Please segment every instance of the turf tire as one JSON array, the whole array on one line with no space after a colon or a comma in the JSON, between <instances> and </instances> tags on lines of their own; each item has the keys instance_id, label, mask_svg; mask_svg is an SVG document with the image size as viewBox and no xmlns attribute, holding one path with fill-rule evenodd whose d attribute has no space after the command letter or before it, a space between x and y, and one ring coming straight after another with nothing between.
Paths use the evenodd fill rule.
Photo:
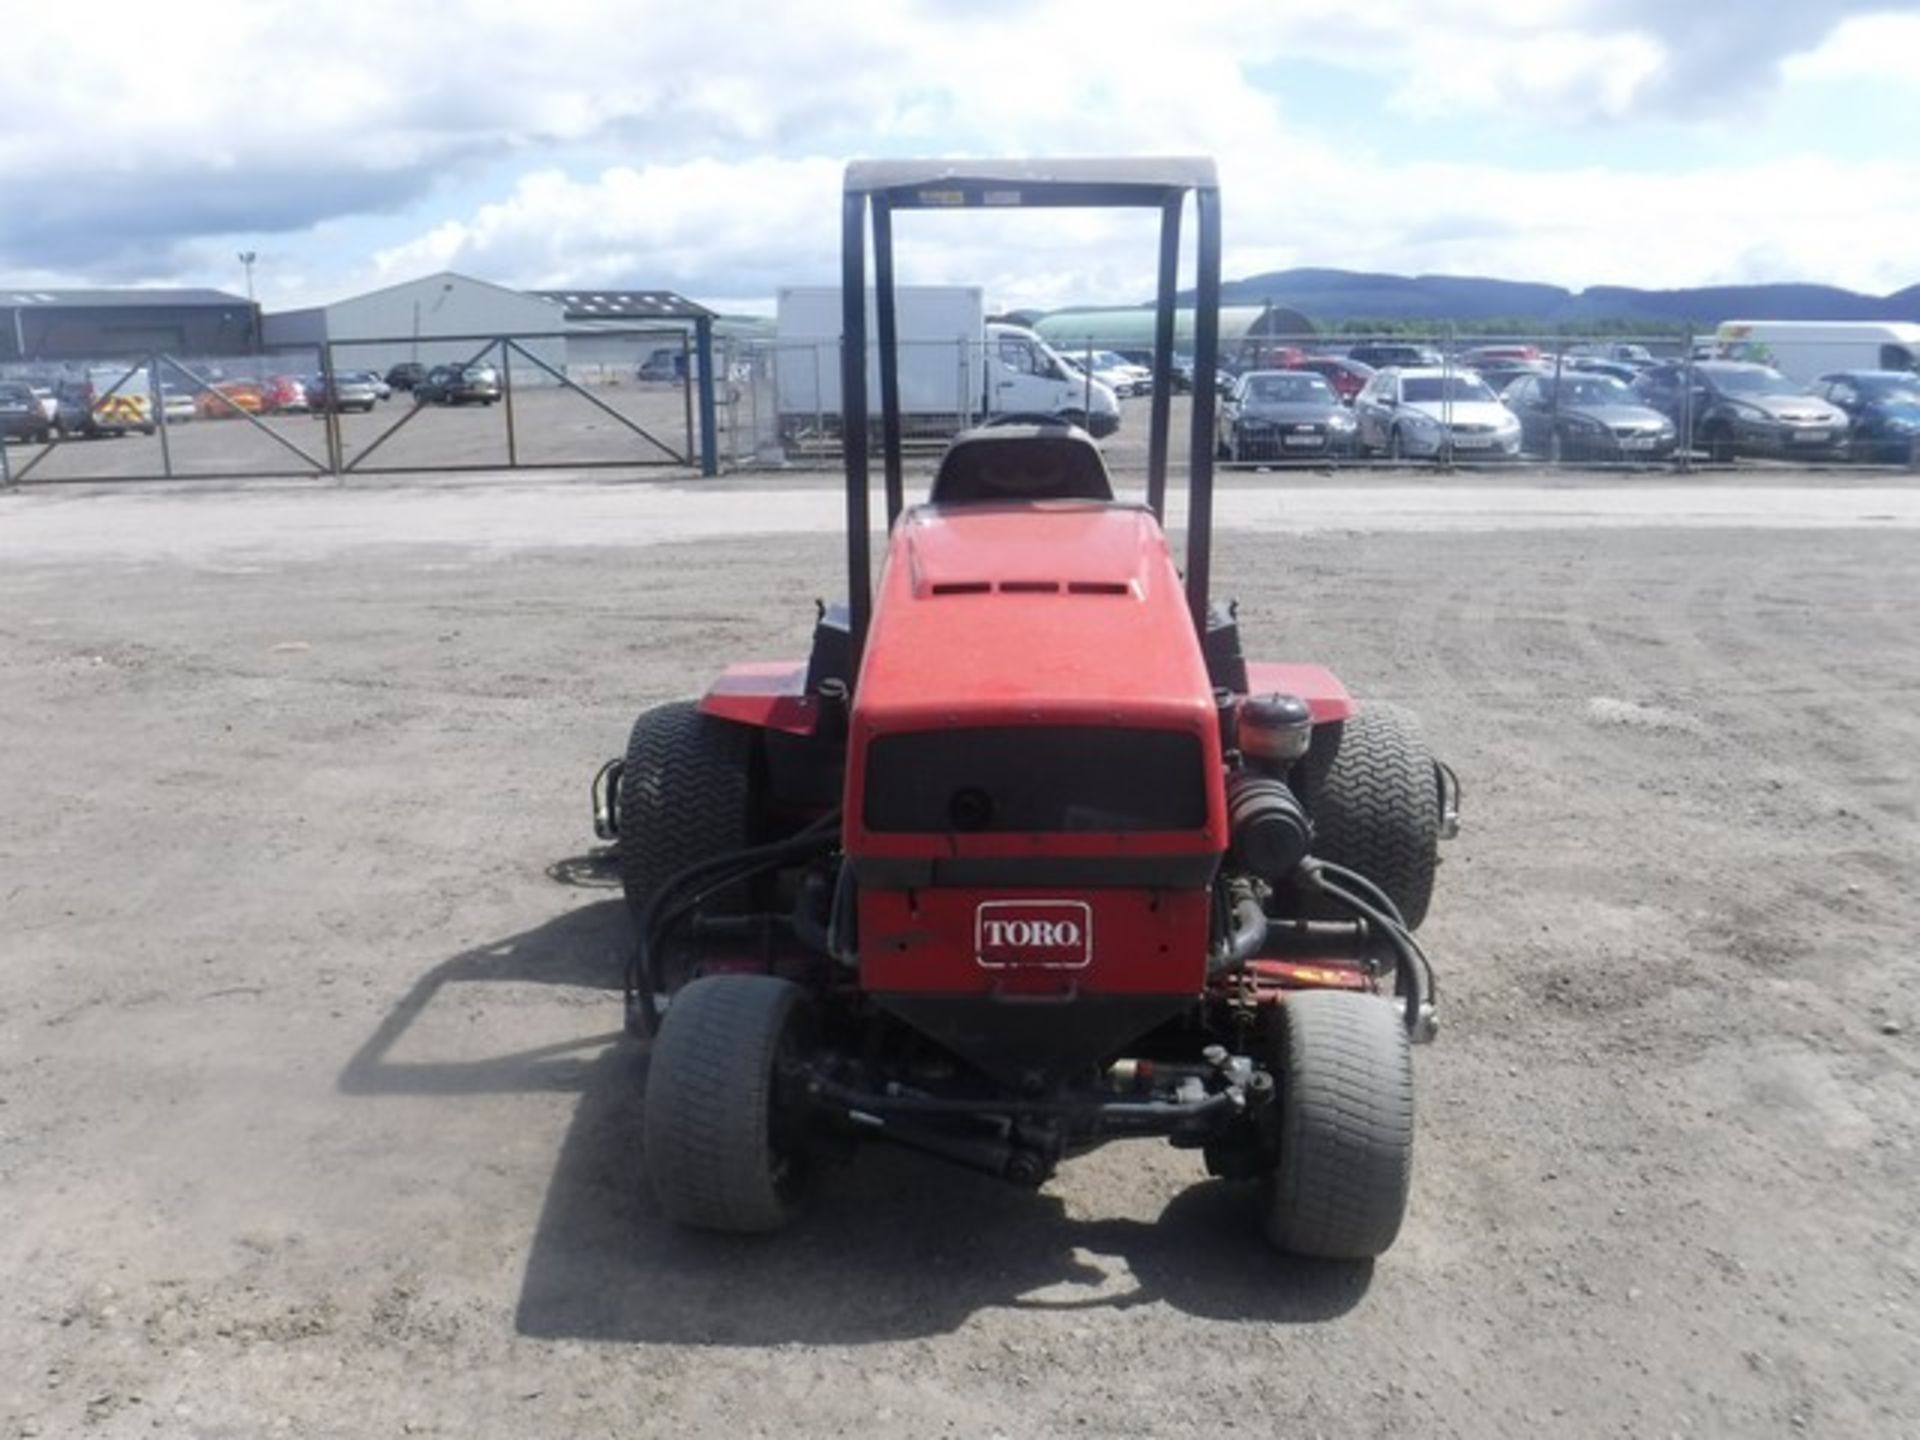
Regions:
<instances>
[{"instance_id":1,"label":"turf tire","mask_svg":"<svg viewBox=\"0 0 1920 1440\"><path fill-rule=\"evenodd\" d=\"M1419 928L1429 908L1437 866L1440 823L1440 774L1413 716L1390 705L1368 704L1337 726L1318 727L1306 764L1306 803L1314 825L1313 855L1356 871L1383 889L1396 904L1409 928ZM1319 917L1336 917L1349 913L1322 901L1312 907Z\"/></svg>"},{"instance_id":2,"label":"turf tire","mask_svg":"<svg viewBox=\"0 0 1920 1440\"><path fill-rule=\"evenodd\" d=\"M792 983L766 975L716 974L692 981L673 998L651 1052L643 1117L646 1164L656 1198L669 1219L694 1228L755 1234L784 1228L802 1205L812 1173L805 1138L804 1100L781 1074L784 1061L800 1058L810 1024L804 992Z\"/></svg>"},{"instance_id":3,"label":"turf tire","mask_svg":"<svg viewBox=\"0 0 1920 1440\"><path fill-rule=\"evenodd\" d=\"M619 870L627 902L637 921L662 881L686 866L746 848L751 842L752 734L749 728L701 714L692 701L673 701L642 712L633 725L618 788ZM716 896L717 907L725 908L729 895Z\"/></svg>"},{"instance_id":4,"label":"turf tire","mask_svg":"<svg viewBox=\"0 0 1920 1440\"><path fill-rule=\"evenodd\" d=\"M1410 1186L1414 1125L1412 1069L1407 1036L1396 1008L1383 998L1349 992L1307 991L1291 995L1277 1008L1273 1061L1280 1087L1281 1148L1265 1189L1265 1229L1269 1241L1283 1252L1306 1257L1346 1260L1372 1259L1390 1249L1402 1225Z\"/></svg>"}]
</instances>

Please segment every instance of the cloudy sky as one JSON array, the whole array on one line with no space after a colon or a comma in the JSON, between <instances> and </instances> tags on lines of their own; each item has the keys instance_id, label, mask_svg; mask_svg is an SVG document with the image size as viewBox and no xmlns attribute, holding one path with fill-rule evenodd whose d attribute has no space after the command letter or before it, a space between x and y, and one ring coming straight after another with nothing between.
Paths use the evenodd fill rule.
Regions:
<instances>
[{"instance_id":1,"label":"cloudy sky","mask_svg":"<svg viewBox=\"0 0 1920 1440\"><path fill-rule=\"evenodd\" d=\"M764 308L778 286L834 279L839 171L849 156L1211 153L1222 169L1228 276L1298 265L1496 276L1580 286L1809 280L1883 293L1919 281L1920 5L1844 0L1413 0L1403 3L1080 0L539 0L129 5L87 0L84 23L55 4L9 6L0 68L0 284L172 283L242 288L238 250L258 252L257 290L268 309L315 303L446 267L516 286L669 287L727 308ZM1142 219L1053 215L1005 231L1003 217L908 217L900 239L902 279L981 283L1000 306L1137 298L1150 292L1153 254Z\"/></svg>"}]
</instances>

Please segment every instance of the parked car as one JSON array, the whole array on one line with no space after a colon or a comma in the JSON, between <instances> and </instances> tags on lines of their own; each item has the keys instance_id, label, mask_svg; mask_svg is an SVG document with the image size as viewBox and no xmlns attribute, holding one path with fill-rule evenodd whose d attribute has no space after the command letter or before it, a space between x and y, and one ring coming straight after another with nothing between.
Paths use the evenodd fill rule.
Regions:
<instances>
[{"instance_id":1,"label":"parked car","mask_svg":"<svg viewBox=\"0 0 1920 1440\"><path fill-rule=\"evenodd\" d=\"M241 414L261 414L267 407L265 392L259 382L241 379L217 382L200 391L196 397L196 407L200 418L215 419L239 418Z\"/></svg>"},{"instance_id":2,"label":"parked car","mask_svg":"<svg viewBox=\"0 0 1920 1440\"><path fill-rule=\"evenodd\" d=\"M428 371L424 364L410 361L397 363L390 368L385 377L386 383L391 390L412 391L427 377Z\"/></svg>"},{"instance_id":3,"label":"parked car","mask_svg":"<svg viewBox=\"0 0 1920 1440\"><path fill-rule=\"evenodd\" d=\"M1512 458L1520 453L1521 423L1473 371L1429 367L1407 368L1388 367L1375 374L1354 402L1358 453L1384 452L1388 457L1437 456L1447 449L1466 458Z\"/></svg>"},{"instance_id":4,"label":"parked car","mask_svg":"<svg viewBox=\"0 0 1920 1440\"><path fill-rule=\"evenodd\" d=\"M314 375L305 382L308 405L316 417L330 410L341 412L352 411L371 412L379 398L375 376L368 372L350 371L335 371L330 385L325 375Z\"/></svg>"},{"instance_id":5,"label":"parked car","mask_svg":"<svg viewBox=\"0 0 1920 1440\"><path fill-rule=\"evenodd\" d=\"M1653 355L1645 345L1631 342L1604 342L1577 346L1568 355L1628 366L1636 371L1658 363Z\"/></svg>"},{"instance_id":6,"label":"parked car","mask_svg":"<svg viewBox=\"0 0 1920 1440\"><path fill-rule=\"evenodd\" d=\"M1079 374L1090 374L1094 380L1111 388L1118 397L1127 398L1150 390L1151 372L1143 367L1131 364L1114 352L1106 350L1089 351L1083 348L1056 351Z\"/></svg>"},{"instance_id":7,"label":"parked car","mask_svg":"<svg viewBox=\"0 0 1920 1440\"><path fill-rule=\"evenodd\" d=\"M1920 376L1910 371L1858 370L1824 374L1813 384L1814 393L1846 412L1850 423L1848 449L1850 459L1908 464L1920 455Z\"/></svg>"},{"instance_id":8,"label":"parked car","mask_svg":"<svg viewBox=\"0 0 1920 1440\"><path fill-rule=\"evenodd\" d=\"M489 406L501 397L498 372L491 365L473 364L465 366L438 366L429 371L426 377L414 387L413 393L416 404L463 405L473 403Z\"/></svg>"},{"instance_id":9,"label":"parked car","mask_svg":"<svg viewBox=\"0 0 1920 1440\"><path fill-rule=\"evenodd\" d=\"M1351 454L1355 429L1353 417L1320 375L1298 370L1260 370L1241 375L1232 394L1220 403L1216 417L1216 450L1219 458L1236 462L1312 459Z\"/></svg>"},{"instance_id":10,"label":"parked car","mask_svg":"<svg viewBox=\"0 0 1920 1440\"><path fill-rule=\"evenodd\" d=\"M261 385L266 409L273 413L304 413L310 408L305 384L301 378L285 374L269 376Z\"/></svg>"},{"instance_id":11,"label":"parked car","mask_svg":"<svg viewBox=\"0 0 1920 1440\"><path fill-rule=\"evenodd\" d=\"M1442 358L1438 351L1430 345L1398 342L1365 342L1349 347L1347 358L1369 366L1374 369L1438 367L1442 366Z\"/></svg>"},{"instance_id":12,"label":"parked car","mask_svg":"<svg viewBox=\"0 0 1920 1440\"><path fill-rule=\"evenodd\" d=\"M1494 343L1473 347L1461 353L1456 362L1464 366L1484 371L1487 367L1518 363L1532 365L1539 363L1542 357L1538 346L1526 343Z\"/></svg>"},{"instance_id":13,"label":"parked car","mask_svg":"<svg viewBox=\"0 0 1920 1440\"><path fill-rule=\"evenodd\" d=\"M1491 360L1481 365L1464 368L1476 375L1497 395L1501 395L1518 380L1534 376L1552 376L1553 365L1536 361L1507 359L1509 360Z\"/></svg>"},{"instance_id":14,"label":"parked car","mask_svg":"<svg viewBox=\"0 0 1920 1440\"><path fill-rule=\"evenodd\" d=\"M684 382L689 372L690 359L687 352L679 348L660 347L654 350L637 366L636 379L645 382Z\"/></svg>"},{"instance_id":15,"label":"parked car","mask_svg":"<svg viewBox=\"0 0 1920 1440\"><path fill-rule=\"evenodd\" d=\"M21 383L26 383L40 404L50 424L56 424L58 413L57 380L43 375L33 375L25 378Z\"/></svg>"},{"instance_id":16,"label":"parked car","mask_svg":"<svg viewBox=\"0 0 1920 1440\"><path fill-rule=\"evenodd\" d=\"M20 439L45 444L51 441L54 428L33 388L25 382L0 381L0 441Z\"/></svg>"},{"instance_id":17,"label":"parked car","mask_svg":"<svg viewBox=\"0 0 1920 1440\"><path fill-rule=\"evenodd\" d=\"M1335 395L1343 404L1350 405L1376 372L1372 367L1349 358L1319 355L1306 355L1300 357L1287 368L1309 371L1318 375L1327 382Z\"/></svg>"},{"instance_id":18,"label":"parked car","mask_svg":"<svg viewBox=\"0 0 1920 1440\"><path fill-rule=\"evenodd\" d=\"M1502 401L1521 421L1523 448L1552 460L1646 460L1670 457L1678 442L1677 428L1667 417L1643 404L1626 385L1611 376L1563 370L1562 374L1527 375L1516 380L1502 393Z\"/></svg>"},{"instance_id":19,"label":"parked car","mask_svg":"<svg viewBox=\"0 0 1920 1440\"><path fill-rule=\"evenodd\" d=\"M151 436L157 426L152 414L148 375L143 371L130 374L123 367L107 366L91 370L86 376L65 378L56 385L56 428L62 435L86 438L123 435L134 430Z\"/></svg>"},{"instance_id":20,"label":"parked car","mask_svg":"<svg viewBox=\"0 0 1920 1440\"><path fill-rule=\"evenodd\" d=\"M1191 393L1193 380L1192 363L1190 357L1175 352L1170 358L1169 393ZM1145 370L1148 382L1147 389L1151 390L1151 378L1153 362L1153 352L1149 349L1136 349L1130 348L1114 352L1129 364Z\"/></svg>"},{"instance_id":21,"label":"parked car","mask_svg":"<svg viewBox=\"0 0 1920 1440\"><path fill-rule=\"evenodd\" d=\"M1715 462L1748 455L1793 458L1831 458L1845 451L1849 425L1845 411L1814 395L1769 366L1743 362L1711 361L1693 364L1690 445L1704 449ZM1662 363L1643 373L1632 388L1642 401L1682 426L1687 404L1687 367Z\"/></svg>"},{"instance_id":22,"label":"parked car","mask_svg":"<svg viewBox=\"0 0 1920 1440\"><path fill-rule=\"evenodd\" d=\"M1569 355L1562 360L1561 370L1609 376L1630 387L1645 367L1592 355Z\"/></svg>"},{"instance_id":23,"label":"parked car","mask_svg":"<svg viewBox=\"0 0 1920 1440\"><path fill-rule=\"evenodd\" d=\"M162 384L162 416L167 424L172 425L190 422L198 417L196 394L191 390L175 386Z\"/></svg>"}]
</instances>

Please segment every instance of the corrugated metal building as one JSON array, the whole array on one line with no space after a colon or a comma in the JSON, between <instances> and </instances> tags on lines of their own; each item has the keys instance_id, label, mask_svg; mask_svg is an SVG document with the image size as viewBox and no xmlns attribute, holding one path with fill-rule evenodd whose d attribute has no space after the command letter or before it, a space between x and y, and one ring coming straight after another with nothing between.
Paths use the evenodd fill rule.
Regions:
<instances>
[{"instance_id":1,"label":"corrugated metal building","mask_svg":"<svg viewBox=\"0 0 1920 1440\"><path fill-rule=\"evenodd\" d=\"M558 371L566 364L565 320L558 308L535 296L449 271L416 279L319 307L268 314L263 320L266 347L274 352L316 355L320 345L333 344L335 368L386 371L399 362L415 361L428 366L486 360L497 366L503 362L499 346L487 344L496 337L513 336L524 349ZM547 379L537 366L515 357L514 384L543 384Z\"/></svg>"},{"instance_id":2,"label":"corrugated metal building","mask_svg":"<svg viewBox=\"0 0 1920 1440\"><path fill-rule=\"evenodd\" d=\"M253 349L257 325L254 309L245 298L210 289L108 289L48 290L0 287L0 363L79 362L139 357L157 351L176 356L224 356L245 354Z\"/></svg>"},{"instance_id":3,"label":"corrugated metal building","mask_svg":"<svg viewBox=\"0 0 1920 1440\"><path fill-rule=\"evenodd\" d=\"M691 350L699 327L713 324L715 313L668 290L541 290L528 293L554 306L566 322L568 337L566 355L570 374L581 380L632 379L638 367L658 349Z\"/></svg>"}]
</instances>

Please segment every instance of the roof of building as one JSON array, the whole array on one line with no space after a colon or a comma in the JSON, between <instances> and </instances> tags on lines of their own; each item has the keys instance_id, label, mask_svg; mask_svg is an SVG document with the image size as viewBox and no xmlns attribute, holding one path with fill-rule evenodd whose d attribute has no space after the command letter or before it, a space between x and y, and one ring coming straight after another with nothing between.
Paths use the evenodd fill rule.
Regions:
<instances>
[{"instance_id":1,"label":"roof of building","mask_svg":"<svg viewBox=\"0 0 1920 1440\"><path fill-rule=\"evenodd\" d=\"M0 284L0 308L48 307L53 308L105 308L211 306L244 306L248 303L244 297L208 288L43 289L36 287L10 287Z\"/></svg>"},{"instance_id":2,"label":"roof of building","mask_svg":"<svg viewBox=\"0 0 1920 1440\"><path fill-rule=\"evenodd\" d=\"M651 320L695 320L712 317L713 312L671 291L659 290L535 290L527 293L561 307L567 320L609 320L628 319Z\"/></svg>"}]
</instances>

